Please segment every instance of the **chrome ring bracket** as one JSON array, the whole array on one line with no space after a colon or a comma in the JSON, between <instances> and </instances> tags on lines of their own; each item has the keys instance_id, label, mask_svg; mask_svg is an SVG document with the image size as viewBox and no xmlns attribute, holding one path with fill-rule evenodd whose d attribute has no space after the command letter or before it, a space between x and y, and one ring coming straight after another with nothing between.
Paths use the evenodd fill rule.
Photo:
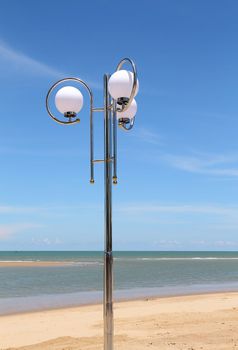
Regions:
<instances>
[{"instance_id":1,"label":"chrome ring bracket","mask_svg":"<svg viewBox=\"0 0 238 350\"><path fill-rule=\"evenodd\" d=\"M130 97L126 100L125 101L121 101L122 103L122 107L120 110L118 107L117 112L122 112L126 111L129 107L131 103L134 98L137 87L137 80L138 78L136 66L134 62L134 61L129 58L123 58L119 63L117 66L116 71L117 71L121 70L122 66L127 63L129 62L132 68L133 72L133 77L134 77L133 81L133 85Z\"/></svg>"},{"instance_id":2,"label":"chrome ring bracket","mask_svg":"<svg viewBox=\"0 0 238 350\"><path fill-rule=\"evenodd\" d=\"M54 84L52 86L49 90L46 97L46 108L48 113L53 120L58 123L64 125L70 125L75 124L80 122L80 121L79 117L74 120L71 119L76 117L76 113L70 112L66 115L63 116L69 119L67 120L69 121L63 121L58 119L52 112L49 106L49 100L52 93L55 88L59 85L64 82L71 81L76 82L82 85L87 91L89 95L90 99L90 183L93 184L94 182L94 166L93 162L94 152L94 135L93 114L94 109L93 104L93 95L92 91L89 87L84 81L79 78L73 77L68 77L58 81Z\"/></svg>"},{"instance_id":3,"label":"chrome ring bracket","mask_svg":"<svg viewBox=\"0 0 238 350\"><path fill-rule=\"evenodd\" d=\"M58 81L54 84L52 85L47 94L46 99L46 108L48 113L52 119L56 122L60 124L67 125L78 123L80 122L80 119L78 118L74 119L76 120L71 120L76 117L76 114L73 113L63 116L69 119L68 121L63 121L58 119L52 112L49 105L49 100L53 91L54 91L56 87L64 82L71 81L77 82L78 83L84 86L88 92L90 97L90 101L92 104L92 92L91 90L85 82L79 78L73 77L68 77Z\"/></svg>"}]
</instances>

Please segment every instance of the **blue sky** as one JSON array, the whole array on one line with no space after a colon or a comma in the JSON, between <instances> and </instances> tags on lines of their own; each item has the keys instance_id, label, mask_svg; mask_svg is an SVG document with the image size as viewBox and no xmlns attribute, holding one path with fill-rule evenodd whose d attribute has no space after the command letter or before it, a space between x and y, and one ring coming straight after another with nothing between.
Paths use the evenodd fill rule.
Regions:
<instances>
[{"instance_id":1,"label":"blue sky","mask_svg":"<svg viewBox=\"0 0 238 350\"><path fill-rule=\"evenodd\" d=\"M140 92L137 97L138 109L136 125L130 133L118 132L119 159L118 166L119 183L113 190L114 249L119 250L238 250L238 59L238 3L234 0L208 0L106 1L56 1L2 0L1 4L0 23L0 92L1 114L0 139L0 244L2 250L25 250L103 249L103 165L96 166L96 182L94 186L89 185L88 108L86 97L80 125L69 127L59 126L48 117L45 108L45 96L50 85L58 79L69 75L78 76L86 80L93 89L97 107L102 105L102 77L105 72L112 73L118 61L126 55L135 60L139 70ZM103 153L103 119L99 113L96 117L96 156L101 157Z\"/></svg>"}]
</instances>

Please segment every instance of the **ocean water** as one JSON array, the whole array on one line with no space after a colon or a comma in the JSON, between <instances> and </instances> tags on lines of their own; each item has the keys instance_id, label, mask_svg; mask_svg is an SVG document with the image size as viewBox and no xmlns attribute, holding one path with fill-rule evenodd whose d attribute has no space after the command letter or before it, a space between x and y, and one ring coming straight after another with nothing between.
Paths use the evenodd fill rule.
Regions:
<instances>
[{"instance_id":1,"label":"ocean water","mask_svg":"<svg viewBox=\"0 0 238 350\"><path fill-rule=\"evenodd\" d=\"M98 302L102 302L103 274L103 252L73 252L0 252L0 261L51 261L68 262L66 266L0 267L0 314L12 313L39 309L69 306ZM177 295L195 293L219 291L238 291L238 252L114 252L114 294L116 300L156 296Z\"/></svg>"}]
</instances>

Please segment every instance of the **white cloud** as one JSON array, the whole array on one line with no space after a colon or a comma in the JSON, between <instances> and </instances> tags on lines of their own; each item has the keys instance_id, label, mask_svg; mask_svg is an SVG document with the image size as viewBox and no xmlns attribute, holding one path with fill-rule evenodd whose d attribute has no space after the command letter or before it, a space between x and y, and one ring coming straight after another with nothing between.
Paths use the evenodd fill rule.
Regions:
<instances>
[{"instance_id":1,"label":"white cloud","mask_svg":"<svg viewBox=\"0 0 238 350\"><path fill-rule=\"evenodd\" d=\"M161 239L163 240L155 241L153 242L156 247L156 245L159 246L177 246L181 245L181 242L177 240L171 240Z\"/></svg>"},{"instance_id":2,"label":"white cloud","mask_svg":"<svg viewBox=\"0 0 238 350\"><path fill-rule=\"evenodd\" d=\"M116 211L129 213L172 213L177 214L181 213L190 214L194 213L201 214L207 214L224 215L233 216L238 218L238 207L229 207L213 205L203 205L189 204L169 205L165 205L146 203L139 203L135 204L124 204L121 206L116 208Z\"/></svg>"},{"instance_id":3,"label":"white cloud","mask_svg":"<svg viewBox=\"0 0 238 350\"><path fill-rule=\"evenodd\" d=\"M9 46L4 42L0 39L0 55L1 61L5 61L9 64L10 63L14 65L16 69L21 69L23 68L36 74L40 75L44 75L56 77L59 77L63 75L63 73L51 67L32 58L22 53L15 50Z\"/></svg>"},{"instance_id":4,"label":"white cloud","mask_svg":"<svg viewBox=\"0 0 238 350\"><path fill-rule=\"evenodd\" d=\"M237 177L238 175L238 155L234 154L230 155L230 154L225 155L225 154L218 155L202 154L196 154L191 156L183 155L179 155L165 154L160 156L160 159L164 161L170 165L176 168L189 172L193 173L197 173L216 176Z\"/></svg>"},{"instance_id":5,"label":"white cloud","mask_svg":"<svg viewBox=\"0 0 238 350\"><path fill-rule=\"evenodd\" d=\"M238 206L226 206L211 204L165 204L146 202L140 202L136 203L123 203L115 205L114 209L115 213L132 214L149 213L154 214L158 213L185 214L194 214L215 215L220 216L233 217L238 219ZM102 211L102 208L100 204L92 203L83 203L78 205L73 206L73 205L56 206L52 205L40 206L24 206L4 205L0 205L0 214L9 214L14 215L22 214L30 215L28 214L45 215L60 215L60 216L69 214L70 216L72 212L80 210L92 210Z\"/></svg>"},{"instance_id":6,"label":"white cloud","mask_svg":"<svg viewBox=\"0 0 238 350\"><path fill-rule=\"evenodd\" d=\"M46 215L51 215L49 216L56 215L71 215L72 211L85 210L102 210L102 206L100 204L92 203L84 203L73 206L73 205L56 205L34 206L27 206L5 205L0 205L0 214L23 214L30 215L28 214Z\"/></svg>"},{"instance_id":7,"label":"white cloud","mask_svg":"<svg viewBox=\"0 0 238 350\"><path fill-rule=\"evenodd\" d=\"M115 208L115 213L114 217L124 217L125 220L136 222L145 223L154 230L157 226L158 231L162 233L167 232L181 233L184 235L194 234L200 232L202 240L208 233L211 234L226 235L231 233L236 234L238 231L238 206L221 205L211 204L169 204L149 203L122 203Z\"/></svg>"},{"instance_id":8,"label":"white cloud","mask_svg":"<svg viewBox=\"0 0 238 350\"><path fill-rule=\"evenodd\" d=\"M31 149L27 148L15 147L1 147L0 145L0 154L15 155L24 156L45 157L74 157L83 156L88 153L87 152L82 150L76 150L60 149L46 150L34 148L32 147Z\"/></svg>"},{"instance_id":9,"label":"white cloud","mask_svg":"<svg viewBox=\"0 0 238 350\"><path fill-rule=\"evenodd\" d=\"M236 247L238 246L238 242L236 241L230 241L218 240L220 241L215 241L214 244L215 246L222 247Z\"/></svg>"},{"instance_id":10,"label":"white cloud","mask_svg":"<svg viewBox=\"0 0 238 350\"><path fill-rule=\"evenodd\" d=\"M16 214L31 213L38 212L39 208L32 207L16 206L4 205L0 205L0 214Z\"/></svg>"},{"instance_id":11,"label":"white cloud","mask_svg":"<svg viewBox=\"0 0 238 350\"><path fill-rule=\"evenodd\" d=\"M137 129L136 133L132 134L133 135L138 138L143 142L149 143L155 145L161 145L163 144L163 140L162 136L157 133L146 128L144 128L140 127L142 128L137 128Z\"/></svg>"},{"instance_id":12,"label":"white cloud","mask_svg":"<svg viewBox=\"0 0 238 350\"><path fill-rule=\"evenodd\" d=\"M218 248L224 248L224 249L228 248L237 247L238 245L238 241L230 240L194 240L195 241L190 241L189 244L191 244L193 247L194 245L197 246L207 247Z\"/></svg>"},{"instance_id":13,"label":"white cloud","mask_svg":"<svg viewBox=\"0 0 238 350\"><path fill-rule=\"evenodd\" d=\"M45 246L54 245L58 245L62 244L62 241L58 238L51 238L46 237L42 238L32 238L32 243L35 245L47 245Z\"/></svg>"},{"instance_id":14,"label":"white cloud","mask_svg":"<svg viewBox=\"0 0 238 350\"><path fill-rule=\"evenodd\" d=\"M0 240L3 239L5 239L13 235L23 232L32 228L40 227L39 226L39 225L31 223L15 223L13 224L8 224L0 225Z\"/></svg>"},{"instance_id":15,"label":"white cloud","mask_svg":"<svg viewBox=\"0 0 238 350\"><path fill-rule=\"evenodd\" d=\"M27 55L21 52L16 50L7 44L7 43L0 39L0 71L2 74L10 71L12 72L13 67L18 74L28 74L40 76L44 76L56 78L58 79L69 76L69 74L58 70ZM96 82L90 80L86 82L90 85L90 87L98 90L102 90L102 86Z\"/></svg>"}]
</instances>

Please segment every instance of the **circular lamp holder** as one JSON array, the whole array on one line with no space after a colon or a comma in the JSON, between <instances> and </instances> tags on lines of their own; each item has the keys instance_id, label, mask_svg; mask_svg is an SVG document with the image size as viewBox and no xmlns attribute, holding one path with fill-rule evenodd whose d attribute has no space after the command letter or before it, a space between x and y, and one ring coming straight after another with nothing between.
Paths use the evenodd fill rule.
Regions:
<instances>
[{"instance_id":1,"label":"circular lamp holder","mask_svg":"<svg viewBox=\"0 0 238 350\"><path fill-rule=\"evenodd\" d=\"M64 117L69 119L70 120L72 118L76 118L77 114L74 112L68 111L70 112L65 112L64 115Z\"/></svg>"},{"instance_id":2,"label":"circular lamp holder","mask_svg":"<svg viewBox=\"0 0 238 350\"><path fill-rule=\"evenodd\" d=\"M127 97L122 97L116 100L116 105L115 103L116 108L115 112L118 113L125 112L129 107L134 98L136 92L137 86L137 72L135 64L130 58L123 58L119 63L116 69L116 71L122 70L121 69L124 64L125 64L129 62L132 68L133 72L133 84L131 94L129 98ZM135 117L131 118L118 118L118 123L119 127L126 131L128 131L132 129L134 125ZM121 106L121 108L118 108L117 105Z\"/></svg>"},{"instance_id":3,"label":"circular lamp holder","mask_svg":"<svg viewBox=\"0 0 238 350\"><path fill-rule=\"evenodd\" d=\"M60 124L67 125L78 123L80 122L80 119L78 118L76 113L71 111L68 111L62 115L67 119L69 119L67 121L61 120L53 114L53 113L50 108L49 103L50 98L53 92L56 88L56 87L65 82L70 81L76 82L83 86L85 88L86 88L90 96L90 100L92 101L92 94L91 90L86 83L82 80L78 78L73 77L69 77L60 80L53 84L49 90L46 97L46 108L48 113L53 120Z\"/></svg>"}]
</instances>

